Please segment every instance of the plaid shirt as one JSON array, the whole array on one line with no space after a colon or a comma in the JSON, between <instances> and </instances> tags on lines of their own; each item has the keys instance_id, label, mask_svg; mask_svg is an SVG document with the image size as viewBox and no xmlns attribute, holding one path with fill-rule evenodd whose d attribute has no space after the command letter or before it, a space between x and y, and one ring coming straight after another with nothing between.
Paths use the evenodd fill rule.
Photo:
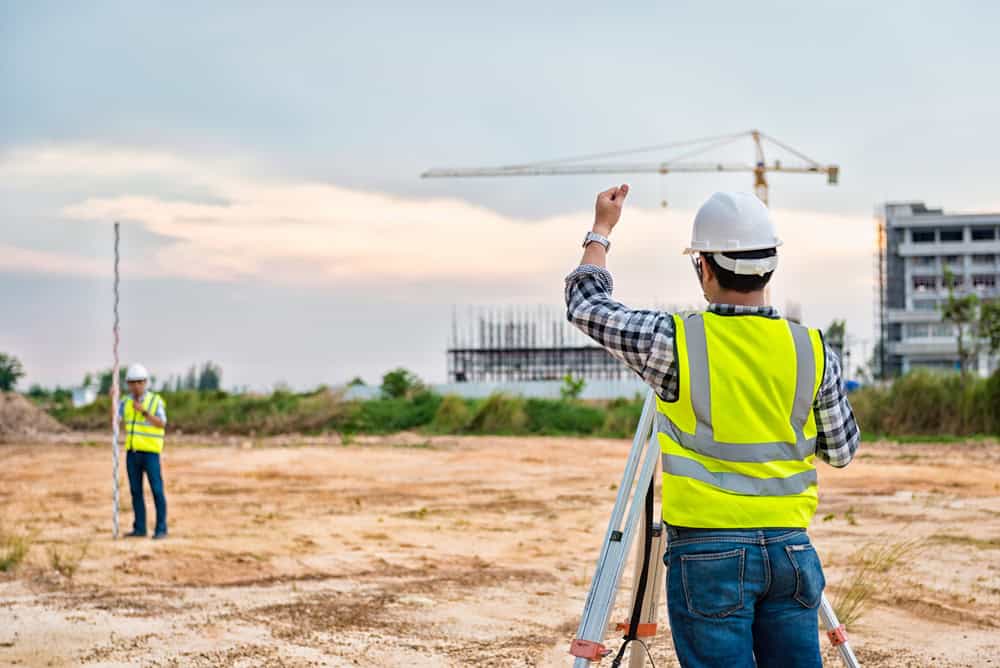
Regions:
<instances>
[{"instance_id":1,"label":"plaid shirt","mask_svg":"<svg viewBox=\"0 0 1000 668\"><path fill-rule=\"evenodd\" d=\"M595 265L581 265L566 278L565 293L568 320L633 370L665 401L675 401L678 395L678 368L674 355L674 322L669 313L649 310L632 310L612 299L613 281L609 271ZM859 429L843 387L839 357L826 345L825 350L825 371L813 408L817 427L816 450L819 457L834 467L844 467L852 460L860 442ZM780 318L778 310L771 306L760 307L722 304L709 304L708 311L728 315L749 314Z\"/></svg>"}]
</instances>

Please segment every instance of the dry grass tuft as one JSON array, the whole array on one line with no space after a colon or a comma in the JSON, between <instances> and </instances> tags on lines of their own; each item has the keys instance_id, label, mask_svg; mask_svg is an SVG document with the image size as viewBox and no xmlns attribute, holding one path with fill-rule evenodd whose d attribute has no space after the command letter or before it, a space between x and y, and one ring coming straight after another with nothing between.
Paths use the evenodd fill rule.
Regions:
<instances>
[{"instance_id":1,"label":"dry grass tuft","mask_svg":"<svg viewBox=\"0 0 1000 668\"><path fill-rule=\"evenodd\" d=\"M89 550L90 542L84 544L77 550L72 550L62 551L55 545L48 547L49 564L52 569L68 579L72 579L79 569L80 564Z\"/></svg>"},{"instance_id":2,"label":"dry grass tuft","mask_svg":"<svg viewBox=\"0 0 1000 668\"><path fill-rule=\"evenodd\" d=\"M32 542L31 536L22 534L7 532L0 526L0 572L6 572L11 571L17 567L24 559L27 555Z\"/></svg>"},{"instance_id":3,"label":"dry grass tuft","mask_svg":"<svg viewBox=\"0 0 1000 668\"><path fill-rule=\"evenodd\" d=\"M893 578L887 575L893 570L901 568L909 562L916 552L924 547L926 540L918 538L892 543L868 543L860 547L850 558L852 568L837 588L837 594L831 603L841 623L849 626L861 618L870 606L872 596L879 590L883 591L892 586Z\"/></svg>"}]
</instances>

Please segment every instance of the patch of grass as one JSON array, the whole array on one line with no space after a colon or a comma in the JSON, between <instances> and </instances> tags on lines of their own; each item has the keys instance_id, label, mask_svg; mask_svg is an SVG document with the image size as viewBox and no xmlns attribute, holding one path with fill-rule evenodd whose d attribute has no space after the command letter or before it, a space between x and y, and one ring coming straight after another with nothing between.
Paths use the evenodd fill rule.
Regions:
<instances>
[{"instance_id":1,"label":"patch of grass","mask_svg":"<svg viewBox=\"0 0 1000 668\"><path fill-rule=\"evenodd\" d=\"M927 542L922 539L912 539L893 543L868 543L860 547L850 558L852 566L843 580L837 588L837 593L832 602L835 612L842 623L849 626L860 619L866 612L876 591L884 591L893 584L893 576L897 574Z\"/></svg>"},{"instance_id":2,"label":"patch of grass","mask_svg":"<svg viewBox=\"0 0 1000 668\"><path fill-rule=\"evenodd\" d=\"M422 520L426 518L430 511L425 507L421 507L420 509L409 511L401 512L398 516L407 518L412 519Z\"/></svg>"},{"instance_id":3,"label":"patch of grass","mask_svg":"<svg viewBox=\"0 0 1000 668\"><path fill-rule=\"evenodd\" d=\"M472 416L470 408L466 400L456 395L446 395L442 400L435 414L430 426L431 430L440 433L459 433L466 427Z\"/></svg>"},{"instance_id":4,"label":"patch of grass","mask_svg":"<svg viewBox=\"0 0 1000 668\"><path fill-rule=\"evenodd\" d=\"M85 558L90 546L89 542L84 544L77 550L68 549L65 551L60 550L57 546L53 545L48 548L49 565L54 570L68 579L72 579L77 572L82 561Z\"/></svg>"},{"instance_id":5,"label":"patch of grass","mask_svg":"<svg viewBox=\"0 0 1000 668\"><path fill-rule=\"evenodd\" d=\"M1000 549L1000 538L977 538L972 536L951 534L938 533L931 536L928 541L939 544L947 544L971 546L982 549Z\"/></svg>"},{"instance_id":6,"label":"patch of grass","mask_svg":"<svg viewBox=\"0 0 1000 668\"><path fill-rule=\"evenodd\" d=\"M857 526L857 521L855 515L854 507L850 506L847 510L845 514L845 518L850 526Z\"/></svg>"},{"instance_id":7,"label":"patch of grass","mask_svg":"<svg viewBox=\"0 0 1000 668\"><path fill-rule=\"evenodd\" d=\"M893 440L917 442L921 437L933 442L951 442L967 440L969 436L987 434L1000 434L1000 369L987 378L970 377L962 378L958 373L946 373L918 370L895 379L891 385L866 387L851 393L850 400L859 424L869 433L890 435Z\"/></svg>"},{"instance_id":8,"label":"patch of grass","mask_svg":"<svg viewBox=\"0 0 1000 668\"><path fill-rule=\"evenodd\" d=\"M597 432L605 422L604 412L598 408L575 401L556 401L536 399L527 399L523 407L528 418L527 428L529 432L547 435L556 435Z\"/></svg>"},{"instance_id":9,"label":"patch of grass","mask_svg":"<svg viewBox=\"0 0 1000 668\"><path fill-rule=\"evenodd\" d=\"M494 394L485 400L479 407L468 426L469 432L489 434L511 434L524 433L529 422L529 417L525 409L526 402L523 398L507 396L502 394Z\"/></svg>"},{"instance_id":10,"label":"patch of grass","mask_svg":"<svg viewBox=\"0 0 1000 668\"><path fill-rule=\"evenodd\" d=\"M5 531L0 526L0 572L7 572L12 571L22 562L29 552L32 543L32 539L29 535Z\"/></svg>"}]
</instances>

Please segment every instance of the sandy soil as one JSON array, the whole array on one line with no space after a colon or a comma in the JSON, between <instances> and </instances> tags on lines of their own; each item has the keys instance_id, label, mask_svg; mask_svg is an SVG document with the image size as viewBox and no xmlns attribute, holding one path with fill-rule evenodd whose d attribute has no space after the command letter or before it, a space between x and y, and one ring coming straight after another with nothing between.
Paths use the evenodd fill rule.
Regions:
<instances>
[{"instance_id":1,"label":"sandy soil","mask_svg":"<svg viewBox=\"0 0 1000 668\"><path fill-rule=\"evenodd\" d=\"M566 651L577 624L629 442L559 438L426 438L413 435L360 439L344 447L338 439L172 439L165 457L171 535L167 541L110 540L110 456L103 436L52 436L46 443L0 444L0 526L35 537L27 559L12 573L0 573L0 666L505 666L570 665ZM851 556L860 546L923 538L923 548L882 577L869 610L851 630L857 652L864 666L1000 666L1000 443L868 445L848 470L821 469L821 504L812 533L824 561L832 596L851 569ZM657 666L676 666L665 630L651 645ZM73 577L60 576L52 567L53 552L71 564L86 550ZM127 492L123 489L123 530L130 526Z\"/></svg>"}]
</instances>

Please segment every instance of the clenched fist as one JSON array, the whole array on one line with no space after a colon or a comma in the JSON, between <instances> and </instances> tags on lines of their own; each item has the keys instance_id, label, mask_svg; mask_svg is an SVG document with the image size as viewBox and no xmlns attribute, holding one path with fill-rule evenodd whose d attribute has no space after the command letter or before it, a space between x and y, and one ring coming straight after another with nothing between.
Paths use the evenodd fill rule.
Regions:
<instances>
[{"instance_id":1,"label":"clenched fist","mask_svg":"<svg viewBox=\"0 0 1000 668\"><path fill-rule=\"evenodd\" d=\"M599 193L595 207L595 216L594 231L607 237L619 220L625 199L630 187L626 184L621 185Z\"/></svg>"}]
</instances>

